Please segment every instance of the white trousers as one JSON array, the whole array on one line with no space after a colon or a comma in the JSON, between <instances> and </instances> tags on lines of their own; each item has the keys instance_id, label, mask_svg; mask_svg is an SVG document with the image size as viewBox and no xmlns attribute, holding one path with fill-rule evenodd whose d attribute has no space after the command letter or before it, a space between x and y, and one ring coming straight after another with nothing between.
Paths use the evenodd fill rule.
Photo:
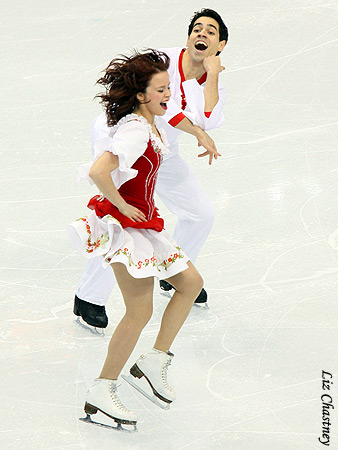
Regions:
<instances>
[{"instance_id":1,"label":"white trousers","mask_svg":"<svg viewBox=\"0 0 338 450\"><path fill-rule=\"evenodd\" d=\"M214 220L214 209L209 200L205 191L187 164L178 154L163 161L160 168L155 191L161 200L172 213L178 217L173 236L176 241L193 263L196 261L198 254L210 231ZM105 305L116 282L113 271L111 267L103 268L101 256L88 260L84 273L80 281L76 294L81 299L97 305Z\"/></svg>"}]
</instances>

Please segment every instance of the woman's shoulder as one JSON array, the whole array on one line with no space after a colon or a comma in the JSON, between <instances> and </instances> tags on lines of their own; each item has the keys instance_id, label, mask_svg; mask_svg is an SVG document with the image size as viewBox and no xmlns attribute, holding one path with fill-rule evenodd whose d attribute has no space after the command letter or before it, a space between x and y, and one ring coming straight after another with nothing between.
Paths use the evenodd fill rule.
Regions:
<instances>
[{"instance_id":1,"label":"woman's shoulder","mask_svg":"<svg viewBox=\"0 0 338 450\"><path fill-rule=\"evenodd\" d=\"M145 118L136 114L128 114L119 120L117 124L110 128L110 134L113 138L114 136L119 137L127 133L136 134L138 138L149 139L150 134L151 132L151 128Z\"/></svg>"},{"instance_id":2,"label":"woman's shoulder","mask_svg":"<svg viewBox=\"0 0 338 450\"><path fill-rule=\"evenodd\" d=\"M158 137L153 133L152 128L148 121L142 116L135 114L130 114L120 119L116 125L111 128L111 137L116 141L128 141L128 144L134 146L139 146L143 147L146 143L150 141L153 147L155 152L158 152L163 155L167 154L169 151L169 146L165 132L162 128L156 116L155 119L155 125L160 134L161 138Z\"/></svg>"}]
</instances>

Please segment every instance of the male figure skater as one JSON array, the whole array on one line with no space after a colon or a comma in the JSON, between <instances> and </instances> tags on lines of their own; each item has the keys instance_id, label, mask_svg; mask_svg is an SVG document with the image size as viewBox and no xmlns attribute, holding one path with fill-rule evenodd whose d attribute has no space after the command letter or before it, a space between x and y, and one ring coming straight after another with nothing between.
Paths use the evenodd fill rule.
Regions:
<instances>
[{"instance_id":1,"label":"male figure skater","mask_svg":"<svg viewBox=\"0 0 338 450\"><path fill-rule=\"evenodd\" d=\"M170 58L169 72L171 96L166 113L162 122L170 145L170 153L164 160L159 171L157 183L155 191L166 206L178 218L173 237L194 264L198 254L210 231L214 220L214 210L204 190L186 163L178 154L178 137L183 131L191 134L197 138L199 146L204 147L206 151L198 156L209 156L209 165L219 155L213 141L204 130L218 128L224 120L222 111L225 100L225 91L219 84L219 74L224 69L218 56L224 48L228 39L228 30L219 14L211 9L202 9L193 16L189 25L186 49L178 48L161 48ZM102 259L98 257L89 260L75 295L74 314L81 317L89 325L99 328L105 328L108 324L105 306L115 282L114 274L112 268L102 268ZM94 122L91 131L91 137L93 156L95 156L95 143L109 135L106 117L103 112ZM203 288L195 302L201 304L206 303L208 294ZM170 291L173 287L168 283L161 280L160 285L163 290Z\"/></svg>"}]
</instances>

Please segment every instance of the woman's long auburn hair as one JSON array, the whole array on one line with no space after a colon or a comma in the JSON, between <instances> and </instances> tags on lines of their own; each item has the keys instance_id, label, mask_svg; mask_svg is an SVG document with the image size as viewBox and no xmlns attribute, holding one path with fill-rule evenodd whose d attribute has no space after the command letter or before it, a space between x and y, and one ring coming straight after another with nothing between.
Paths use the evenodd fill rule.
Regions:
<instances>
[{"instance_id":1,"label":"woman's long auburn hair","mask_svg":"<svg viewBox=\"0 0 338 450\"><path fill-rule=\"evenodd\" d=\"M96 95L100 100L106 113L108 126L113 126L123 117L133 112L140 103L137 98L137 93L145 93L146 89L149 84L150 80L154 74L168 70L170 59L165 53L152 49L147 49L143 54L136 51L130 56L122 55L112 60L104 71L104 75L95 83L104 86L106 92Z\"/></svg>"}]
</instances>

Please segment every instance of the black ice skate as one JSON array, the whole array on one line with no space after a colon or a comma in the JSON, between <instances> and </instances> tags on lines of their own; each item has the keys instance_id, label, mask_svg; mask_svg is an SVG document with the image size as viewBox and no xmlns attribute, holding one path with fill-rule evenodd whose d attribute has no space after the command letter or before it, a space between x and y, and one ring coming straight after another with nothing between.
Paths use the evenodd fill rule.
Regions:
<instances>
[{"instance_id":1,"label":"black ice skate","mask_svg":"<svg viewBox=\"0 0 338 450\"><path fill-rule=\"evenodd\" d=\"M203 287L201 291L194 303L197 306L202 307L206 309L208 309L207 298L207 293ZM171 290L175 290L175 289L171 284L164 280L160 280L160 287L163 292L161 293L164 295L168 297L172 297L172 293L170 293Z\"/></svg>"},{"instance_id":2,"label":"black ice skate","mask_svg":"<svg viewBox=\"0 0 338 450\"><path fill-rule=\"evenodd\" d=\"M172 293L169 292L175 288L169 283L164 280L160 280L159 285L160 283L160 287L163 292L160 292L164 295L170 298L171 298L172 294Z\"/></svg>"},{"instance_id":3,"label":"black ice skate","mask_svg":"<svg viewBox=\"0 0 338 450\"><path fill-rule=\"evenodd\" d=\"M108 323L108 318L105 311L105 307L103 306L92 304L83 300L82 300L75 295L73 312L78 318L74 322L93 333L104 337L104 333L103 329L107 327Z\"/></svg>"},{"instance_id":4,"label":"black ice skate","mask_svg":"<svg viewBox=\"0 0 338 450\"><path fill-rule=\"evenodd\" d=\"M207 293L203 287L200 293L196 299L195 298L194 305L208 309L207 298Z\"/></svg>"}]
</instances>

